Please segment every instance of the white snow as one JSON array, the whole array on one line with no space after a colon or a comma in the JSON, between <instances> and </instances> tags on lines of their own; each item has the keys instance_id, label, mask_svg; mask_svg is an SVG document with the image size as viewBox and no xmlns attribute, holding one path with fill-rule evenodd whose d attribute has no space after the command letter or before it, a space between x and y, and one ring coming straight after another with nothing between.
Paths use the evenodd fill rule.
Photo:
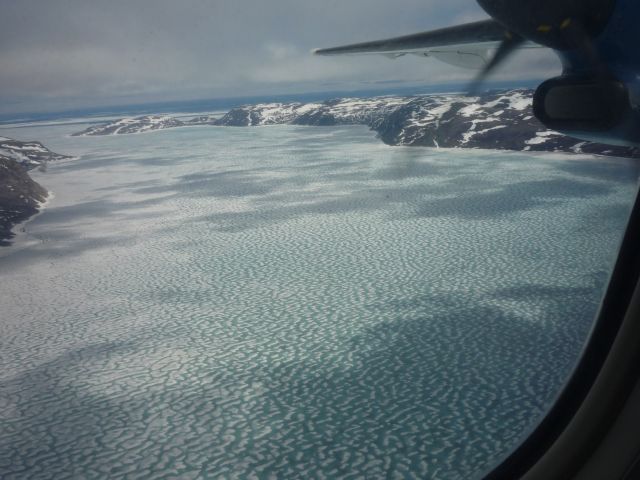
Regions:
<instances>
[{"instance_id":1,"label":"white snow","mask_svg":"<svg viewBox=\"0 0 640 480\"><path fill-rule=\"evenodd\" d=\"M536 133L536 137L535 137L524 142L528 145L536 145L544 143L550 139L550 138L555 136L559 136L560 134L554 131L550 130L541 131Z\"/></svg>"},{"instance_id":2,"label":"white snow","mask_svg":"<svg viewBox=\"0 0 640 480\"><path fill-rule=\"evenodd\" d=\"M463 134L463 139L462 144L465 144L469 142L473 136L493 130L499 129L506 128L506 125L499 125L495 126L482 130L475 130L476 125L482 122L473 122L473 125L471 129Z\"/></svg>"}]
</instances>

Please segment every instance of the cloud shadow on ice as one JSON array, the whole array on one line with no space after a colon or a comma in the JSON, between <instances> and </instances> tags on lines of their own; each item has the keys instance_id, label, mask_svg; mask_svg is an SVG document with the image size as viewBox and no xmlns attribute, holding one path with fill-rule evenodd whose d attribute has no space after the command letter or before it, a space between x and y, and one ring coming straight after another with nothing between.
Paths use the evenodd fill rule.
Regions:
<instances>
[{"instance_id":1,"label":"cloud shadow on ice","mask_svg":"<svg viewBox=\"0 0 640 480\"><path fill-rule=\"evenodd\" d=\"M405 202L402 191L394 190L392 194L384 189L380 190L372 188L355 190L343 195L320 194L314 193L307 194L303 193L298 194L296 198L281 195L257 201L254 210L244 212L222 213L216 213L195 219L199 221L211 224L215 230L227 232L235 232L258 228L312 215L332 215L353 212L370 212L388 209L391 205Z\"/></svg>"},{"instance_id":2,"label":"cloud shadow on ice","mask_svg":"<svg viewBox=\"0 0 640 480\"><path fill-rule=\"evenodd\" d=\"M550 329L493 306L438 296L425 296L415 300L423 310L407 316L391 302L388 307L398 318L365 329L348 341L349 360L345 365L311 360L270 369L263 373L270 389L256 406L275 413L271 431L282 437L295 439L296 450L292 452L280 442L258 439L238 454L259 468L263 459L282 468L302 466L303 461L295 457L295 451L307 452L304 459L313 463L320 470L322 452L357 451L367 465L375 465L380 451L393 462L408 463L414 469L422 459L429 465L430 478L438 472L454 475L450 466L456 466L458 476L466 478L505 452L495 451L496 441L508 450L545 410L563 383L580 350L573 328ZM340 455L334 454L327 459L324 474L331 476L331 472L348 472L353 465L339 463ZM385 470L356 470L361 475L383 475ZM264 474L286 475L290 471L274 469ZM570 307L587 308L576 299L570 299ZM459 435L465 435L478 441L461 443Z\"/></svg>"},{"instance_id":3,"label":"cloud shadow on ice","mask_svg":"<svg viewBox=\"0 0 640 480\"><path fill-rule=\"evenodd\" d=\"M440 196L451 191L441 185L412 185L400 187L370 186L363 184L358 187L351 186L350 190L339 196L314 193L297 193L293 196L279 195L255 200L255 209L247 212L214 214L203 216L197 220L213 224L214 229L225 231L239 231L277 223L309 215L330 215L356 211L367 212L390 210L400 204L406 206L405 213L407 217L414 216L429 218L451 216L473 219L503 216L540 207L547 207L566 199L585 198L609 194L612 189L608 186L565 179L521 182L504 186L496 186L489 191L468 191L458 196ZM394 218L399 218L396 210Z\"/></svg>"},{"instance_id":4,"label":"cloud shadow on ice","mask_svg":"<svg viewBox=\"0 0 640 480\"><path fill-rule=\"evenodd\" d=\"M160 204L168 199L168 197L155 197L142 200L123 201L115 202L107 199L101 200L96 200L65 206L47 208L41 216L37 218L38 224L51 225L65 225L72 221L83 219L96 219L118 215L128 218L135 210Z\"/></svg>"},{"instance_id":5,"label":"cloud shadow on ice","mask_svg":"<svg viewBox=\"0 0 640 480\"><path fill-rule=\"evenodd\" d=\"M577 176L584 177L601 181L608 181L626 185L631 184L635 185L638 177L638 170L637 161L616 162L606 158L601 158L597 160L584 159L559 163L556 168L573 176Z\"/></svg>"},{"instance_id":6,"label":"cloud shadow on ice","mask_svg":"<svg viewBox=\"0 0 640 480\"><path fill-rule=\"evenodd\" d=\"M387 304L392 318L365 328L341 345L291 343L291 339L276 337L254 346L267 345L267 350L225 357L225 369L201 352L196 363L174 363L170 371L178 383L150 390L145 382L128 390L117 380L127 377L130 366L145 360L146 349L170 348L179 339L153 335L143 344L98 344L65 353L56 359L0 385L13 402L18 414L0 438L0 467L4 472L80 476L91 470L117 475L127 468L141 468L138 473L148 475L161 469L160 459L185 465L204 476L227 471L231 477L253 473L263 476L291 477L302 470L308 478L321 472L332 478L350 473L374 477L386 474L390 465L402 465L417 472L424 460L430 476L445 472L467 477L504 452L496 451L496 441L507 450L547 407L577 354L573 328L548 329L493 306L429 294L414 300L421 310L409 312L392 301ZM92 372L122 363L112 382L118 394L99 394L99 390L84 387L92 381ZM156 384L168 372L140 370L137 374ZM285 354L290 348L301 349L294 358ZM128 353L138 354L136 362L128 361ZM459 442L462 434L477 441ZM570 297L571 306L579 300ZM313 344L314 354L306 351Z\"/></svg>"},{"instance_id":7,"label":"cloud shadow on ice","mask_svg":"<svg viewBox=\"0 0 640 480\"><path fill-rule=\"evenodd\" d=\"M421 217L444 217L448 216L471 219L493 218L550 205L566 199L581 199L606 195L611 192L611 187L603 185L568 179L544 180L520 182L498 187L497 191L483 191L478 193L446 198L440 198L424 202L418 209L417 214Z\"/></svg>"},{"instance_id":8,"label":"cloud shadow on ice","mask_svg":"<svg viewBox=\"0 0 640 480\"><path fill-rule=\"evenodd\" d=\"M122 235L116 235L98 238L81 236L76 233L68 233L55 231L42 236L36 235L30 235L41 243L29 249L20 250L2 259L2 265L3 271L20 270L29 264L34 264L42 260L50 260L52 268L56 261L70 257L81 255L87 252L129 243L131 239Z\"/></svg>"},{"instance_id":9,"label":"cloud shadow on ice","mask_svg":"<svg viewBox=\"0 0 640 480\"><path fill-rule=\"evenodd\" d=\"M134 344L108 342L95 344L65 352L53 360L26 371L18 376L0 383L0 390L7 399L12 399L12 408L6 410L2 417L12 419L3 426L3 433L0 437L0 469L3 473L3 478L18 478L22 476L41 475L56 477L83 477L97 457L114 451L116 446L104 441L106 437L120 430L124 432L132 421L127 412L117 408L108 397L88 393L81 385L86 381L91 382L91 376L86 376L86 366L130 350Z\"/></svg>"},{"instance_id":10,"label":"cloud shadow on ice","mask_svg":"<svg viewBox=\"0 0 640 480\"><path fill-rule=\"evenodd\" d=\"M265 195L290 182L290 179L283 178L259 176L256 170L243 170L239 171L232 171L196 174L192 174L179 177L176 182L166 185L151 186L135 189L133 193L144 194L172 193L180 195L187 195L191 197L236 197Z\"/></svg>"},{"instance_id":11,"label":"cloud shadow on ice","mask_svg":"<svg viewBox=\"0 0 640 480\"><path fill-rule=\"evenodd\" d=\"M382 168L374 172L373 177L375 179L387 181L392 181L405 180L411 178L430 177L442 175L444 172L453 170L452 168L443 166L430 162L426 162L415 159L401 159L386 167Z\"/></svg>"}]
</instances>

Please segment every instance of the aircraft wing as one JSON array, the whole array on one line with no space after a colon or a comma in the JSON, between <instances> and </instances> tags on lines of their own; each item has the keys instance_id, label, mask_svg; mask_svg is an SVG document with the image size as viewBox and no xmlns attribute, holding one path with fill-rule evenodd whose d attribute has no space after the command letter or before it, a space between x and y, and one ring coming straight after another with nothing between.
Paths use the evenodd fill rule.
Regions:
<instances>
[{"instance_id":1,"label":"aircraft wing","mask_svg":"<svg viewBox=\"0 0 640 480\"><path fill-rule=\"evenodd\" d=\"M511 34L502 25L490 19L410 35L374 41L329 48L318 49L313 52L318 55L380 54L390 58L395 58L408 54L426 57L433 57L446 63L464 67L481 69L485 67L502 41ZM538 44L524 43L521 48L537 48Z\"/></svg>"}]
</instances>

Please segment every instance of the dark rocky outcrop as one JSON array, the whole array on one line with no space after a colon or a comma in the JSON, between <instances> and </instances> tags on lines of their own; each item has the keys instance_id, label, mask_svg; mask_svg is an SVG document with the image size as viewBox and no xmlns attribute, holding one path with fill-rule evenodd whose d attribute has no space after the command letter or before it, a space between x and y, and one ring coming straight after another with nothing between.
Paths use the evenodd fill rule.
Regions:
<instances>
[{"instance_id":1,"label":"dark rocky outcrop","mask_svg":"<svg viewBox=\"0 0 640 480\"><path fill-rule=\"evenodd\" d=\"M0 246L10 245L8 241L15 235L10 230L16 225L25 221L39 211L40 203L47 198L48 192L30 177L28 171L35 168L44 169L49 161L68 159L73 158L53 152L37 141L22 141L0 137Z\"/></svg>"},{"instance_id":2,"label":"dark rocky outcrop","mask_svg":"<svg viewBox=\"0 0 640 480\"><path fill-rule=\"evenodd\" d=\"M42 143L35 141L21 141L2 137L0 140L0 158L6 158L21 164L28 169L45 166L46 162L73 158L53 152L47 148Z\"/></svg>"},{"instance_id":3,"label":"dark rocky outcrop","mask_svg":"<svg viewBox=\"0 0 640 480\"><path fill-rule=\"evenodd\" d=\"M32 179L27 172L27 168L14 160L8 158L0 157L0 246L5 246L9 244L8 240L15 235L10 231L14 226L26 220L38 212L41 203L47 198L48 194L46 190Z\"/></svg>"}]
</instances>

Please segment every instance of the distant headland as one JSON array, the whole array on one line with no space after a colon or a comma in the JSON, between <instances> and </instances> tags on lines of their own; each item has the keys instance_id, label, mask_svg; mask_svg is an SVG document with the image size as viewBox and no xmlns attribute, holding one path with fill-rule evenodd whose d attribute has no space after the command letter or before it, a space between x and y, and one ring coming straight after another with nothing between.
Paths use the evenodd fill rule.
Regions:
<instances>
[{"instance_id":1,"label":"distant headland","mask_svg":"<svg viewBox=\"0 0 640 480\"><path fill-rule=\"evenodd\" d=\"M388 145L422 146L435 147L500 149L520 151L544 151L597 154L625 157L639 157L640 153L637 148L612 146L579 140L548 129L533 116L531 102L533 91L528 89L513 89L486 93L479 96L468 96L460 94L442 94L410 96L384 96L368 98L341 98L319 102L263 103L238 107L217 118L207 115L184 120L169 116L156 115L127 118L92 126L73 135L82 136L142 133L160 129L201 125L226 126L258 126L284 124L321 126L344 125L365 125L376 131L379 138Z\"/></svg>"}]
</instances>

